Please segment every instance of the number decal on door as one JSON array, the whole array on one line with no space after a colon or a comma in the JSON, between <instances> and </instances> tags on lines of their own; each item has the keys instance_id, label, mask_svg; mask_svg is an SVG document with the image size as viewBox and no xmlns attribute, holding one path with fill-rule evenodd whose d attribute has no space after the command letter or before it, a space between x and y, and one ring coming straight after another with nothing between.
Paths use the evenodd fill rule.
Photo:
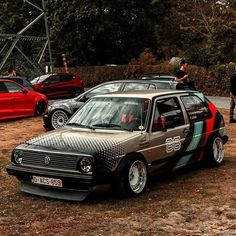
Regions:
<instances>
[{"instance_id":1,"label":"number decal on door","mask_svg":"<svg viewBox=\"0 0 236 236\"><path fill-rule=\"evenodd\" d=\"M178 136L171 138L167 138L165 142L166 146L166 153L169 153L180 150L181 146L180 136Z\"/></svg>"}]
</instances>

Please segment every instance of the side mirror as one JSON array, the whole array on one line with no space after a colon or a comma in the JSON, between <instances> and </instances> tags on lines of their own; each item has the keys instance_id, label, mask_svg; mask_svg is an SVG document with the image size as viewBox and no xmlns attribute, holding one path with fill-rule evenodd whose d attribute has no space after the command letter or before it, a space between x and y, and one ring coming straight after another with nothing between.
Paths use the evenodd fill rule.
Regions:
<instances>
[{"instance_id":1,"label":"side mirror","mask_svg":"<svg viewBox=\"0 0 236 236\"><path fill-rule=\"evenodd\" d=\"M22 92L23 94L27 94L28 92L29 91L25 88L22 88Z\"/></svg>"},{"instance_id":2,"label":"side mirror","mask_svg":"<svg viewBox=\"0 0 236 236\"><path fill-rule=\"evenodd\" d=\"M48 83L50 82L46 81L42 83L44 84L42 85L48 86L50 84Z\"/></svg>"}]
</instances>

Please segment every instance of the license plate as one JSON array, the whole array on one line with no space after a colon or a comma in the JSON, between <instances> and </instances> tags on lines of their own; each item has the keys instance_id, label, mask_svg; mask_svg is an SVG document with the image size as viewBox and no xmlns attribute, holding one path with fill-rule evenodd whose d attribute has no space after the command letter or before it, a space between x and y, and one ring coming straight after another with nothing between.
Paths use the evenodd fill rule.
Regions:
<instances>
[{"instance_id":1,"label":"license plate","mask_svg":"<svg viewBox=\"0 0 236 236\"><path fill-rule=\"evenodd\" d=\"M50 178L46 177L32 176L32 177L31 181L36 184L51 186L58 187L63 187L61 179Z\"/></svg>"}]
</instances>

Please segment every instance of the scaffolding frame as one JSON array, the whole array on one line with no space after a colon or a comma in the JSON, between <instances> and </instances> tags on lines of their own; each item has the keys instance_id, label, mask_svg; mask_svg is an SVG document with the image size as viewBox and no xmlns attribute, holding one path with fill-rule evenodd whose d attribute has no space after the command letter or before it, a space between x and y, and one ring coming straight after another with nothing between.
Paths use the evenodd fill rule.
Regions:
<instances>
[{"instance_id":1,"label":"scaffolding frame","mask_svg":"<svg viewBox=\"0 0 236 236\"><path fill-rule=\"evenodd\" d=\"M45 4L44 0L42 0L42 8L39 7L34 4L28 0L23 0L23 2L27 3L40 12L40 14L27 25L15 34L0 34L0 41L4 41L5 42L1 49L0 50L0 55L3 55L3 59L0 63L0 71L3 68L13 51L15 48L23 57L38 73L42 74L43 70L40 65L41 62L46 52L46 49L48 49L49 63L49 72L52 72L53 68L52 57L50 42L49 32L48 28L47 17L45 9ZM31 60L24 52L24 49L21 49L17 44L20 40L25 41L42 41L42 46L37 54L35 60ZM25 35L25 32L33 26L34 24L42 19L44 20L45 32L46 35L43 37L41 36ZM8 49L4 56L3 54L6 49ZM10 43L10 48L9 46Z\"/></svg>"}]
</instances>

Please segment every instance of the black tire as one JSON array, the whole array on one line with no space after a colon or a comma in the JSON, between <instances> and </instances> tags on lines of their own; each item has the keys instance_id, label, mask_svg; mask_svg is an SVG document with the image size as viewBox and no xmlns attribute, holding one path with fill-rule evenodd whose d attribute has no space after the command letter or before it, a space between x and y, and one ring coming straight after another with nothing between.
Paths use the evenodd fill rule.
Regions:
<instances>
[{"instance_id":1,"label":"black tire","mask_svg":"<svg viewBox=\"0 0 236 236\"><path fill-rule=\"evenodd\" d=\"M63 127L68 120L70 116L69 115L67 112L61 109L56 109L58 110L53 111L51 115L50 113L50 121L52 129L54 129L58 128Z\"/></svg>"},{"instance_id":2,"label":"black tire","mask_svg":"<svg viewBox=\"0 0 236 236\"><path fill-rule=\"evenodd\" d=\"M38 101L37 105L36 105L34 114L37 116L41 115L45 112L46 108L47 105L46 105L45 101L41 100L39 101Z\"/></svg>"},{"instance_id":3,"label":"black tire","mask_svg":"<svg viewBox=\"0 0 236 236\"><path fill-rule=\"evenodd\" d=\"M206 158L208 166L218 166L221 164L222 164L224 157L224 145L223 141L221 137L217 135L214 135L210 140L210 141L208 144L206 156Z\"/></svg>"},{"instance_id":4,"label":"black tire","mask_svg":"<svg viewBox=\"0 0 236 236\"><path fill-rule=\"evenodd\" d=\"M140 157L130 156L125 159L121 163L118 168L115 184L113 188L118 195L122 197L128 197L137 196L141 194L144 190L146 186L148 174L147 173L147 166L145 161Z\"/></svg>"}]
</instances>

